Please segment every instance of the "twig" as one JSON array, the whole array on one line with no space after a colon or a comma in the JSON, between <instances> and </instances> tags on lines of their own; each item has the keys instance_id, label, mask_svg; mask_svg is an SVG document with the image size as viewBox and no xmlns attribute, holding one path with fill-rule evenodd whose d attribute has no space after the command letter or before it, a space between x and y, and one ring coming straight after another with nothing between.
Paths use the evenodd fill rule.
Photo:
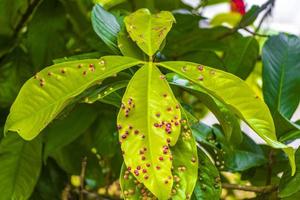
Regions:
<instances>
[{"instance_id":1,"label":"twig","mask_svg":"<svg viewBox=\"0 0 300 200\"><path fill-rule=\"evenodd\" d=\"M81 166L80 182L80 200L84 200L84 188L85 184L84 183L86 170L87 162L87 157L85 156L82 161Z\"/></svg>"},{"instance_id":2,"label":"twig","mask_svg":"<svg viewBox=\"0 0 300 200\"><path fill-rule=\"evenodd\" d=\"M268 169L266 179L266 185L272 184L271 183L272 177L272 167L275 161L274 160L274 152L272 148L269 153L268 159L268 163L267 168Z\"/></svg>"},{"instance_id":3,"label":"twig","mask_svg":"<svg viewBox=\"0 0 300 200\"><path fill-rule=\"evenodd\" d=\"M26 24L29 20L31 16L36 9L40 4L43 1L41 0L31 0L33 1L29 1L29 4L25 12L22 16L21 18L15 27L13 27L13 33L11 37L12 39L12 43L8 50L7 50L5 54L3 54L0 58L0 60L8 53L12 51L18 44L19 40L19 36L22 29Z\"/></svg>"},{"instance_id":4,"label":"twig","mask_svg":"<svg viewBox=\"0 0 300 200\"><path fill-rule=\"evenodd\" d=\"M244 28L244 30L251 34L255 36L264 37L270 37L270 35L262 34L258 34L260 33L254 32L252 31L247 28Z\"/></svg>"},{"instance_id":5,"label":"twig","mask_svg":"<svg viewBox=\"0 0 300 200\"><path fill-rule=\"evenodd\" d=\"M252 192L261 193L269 193L273 192L277 190L278 186L273 185L261 186L252 186L240 185L236 184L222 183L222 188L228 189L239 190Z\"/></svg>"},{"instance_id":6,"label":"twig","mask_svg":"<svg viewBox=\"0 0 300 200\"><path fill-rule=\"evenodd\" d=\"M258 32L262 24L268 16L272 14L272 10L275 4L275 0L270 0L267 2L262 6L263 10L267 8L268 6L268 9L264 14L259 23L259 24L256 29L255 32Z\"/></svg>"}]
</instances>

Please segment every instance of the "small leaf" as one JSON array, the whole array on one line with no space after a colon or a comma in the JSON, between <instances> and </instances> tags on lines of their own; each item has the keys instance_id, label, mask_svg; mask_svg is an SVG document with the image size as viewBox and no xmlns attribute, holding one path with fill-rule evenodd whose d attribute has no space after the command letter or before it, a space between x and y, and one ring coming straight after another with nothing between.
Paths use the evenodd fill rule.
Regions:
<instances>
[{"instance_id":1,"label":"small leaf","mask_svg":"<svg viewBox=\"0 0 300 200\"><path fill-rule=\"evenodd\" d=\"M93 103L97 101L100 101L107 96L108 96L117 91L121 89L126 87L128 83L128 81L126 80L122 81L116 81L112 83L99 88L95 90L94 90L84 98L84 103L92 104Z\"/></svg>"},{"instance_id":2,"label":"small leaf","mask_svg":"<svg viewBox=\"0 0 300 200\"><path fill-rule=\"evenodd\" d=\"M241 20L238 25L239 28L243 28L248 26L252 24L256 19L259 14L263 9L260 7L256 5L253 5L248 12L244 15L243 16Z\"/></svg>"},{"instance_id":3,"label":"small leaf","mask_svg":"<svg viewBox=\"0 0 300 200\"><path fill-rule=\"evenodd\" d=\"M283 144L277 141L274 124L269 110L265 103L259 99L246 83L234 75L215 69L194 63L179 61L171 61L169 62L165 62L159 63L159 65L177 73L199 86L211 95L228 106L228 108L247 123L270 147L282 149L288 155L293 175L295 172L294 149Z\"/></svg>"},{"instance_id":4,"label":"small leaf","mask_svg":"<svg viewBox=\"0 0 300 200\"><path fill-rule=\"evenodd\" d=\"M118 22L115 16L104 9L98 4L96 4L93 9L91 16L92 23L93 27L94 30L97 34L103 41L106 45L112 49L114 53L119 54L119 52L117 44L117 36L121 29L121 27Z\"/></svg>"},{"instance_id":5,"label":"small leaf","mask_svg":"<svg viewBox=\"0 0 300 200\"><path fill-rule=\"evenodd\" d=\"M270 37L265 44L263 48L262 58L263 62L263 88L264 98L272 113L275 123L278 133L281 137L285 133L294 129L299 130L300 126L289 122L300 101L300 52L300 40L297 36L280 33L282 34Z\"/></svg>"},{"instance_id":6,"label":"small leaf","mask_svg":"<svg viewBox=\"0 0 300 200\"><path fill-rule=\"evenodd\" d=\"M194 193L194 198L192 199L199 200L208 200L206 199L215 200L220 199L221 193L221 181L218 169L215 166L210 159L202 149L200 148L198 152L199 162L200 163L199 170L198 181L195 188Z\"/></svg>"},{"instance_id":7,"label":"small leaf","mask_svg":"<svg viewBox=\"0 0 300 200\"><path fill-rule=\"evenodd\" d=\"M29 142L25 141L15 133L10 133L5 137L1 140L0 147L0 178L1 182L0 187L1 199L28 199L32 193L39 176L42 162L41 154L42 152L42 144L40 136L34 140Z\"/></svg>"},{"instance_id":8,"label":"small leaf","mask_svg":"<svg viewBox=\"0 0 300 200\"><path fill-rule=\"evenodd\" d=\"M22 87L18 96L12 106L5 125L5 132L10 131L18 132L24 139L29 140L38 135L40 131L44 129L68 104L70 100L78 95L91 86L108 77L114 75L120 71L140 63L140 62L132 58L116 56L106 56L99 59L83 60L62 63L45 68L34 77L28 80Z\"/></svg>"},{"instance_id":9,"label":"small leaf","mask_svg":"<svg viewBox=\"0 0 300 200\"><path fill-rule=\"evenodd\" d=\"M175 145L180 132L180 121L181 114L179 105L170 88L167 82L156 66L149 62L137 71L129 83L122 100L122 104L117 120L119 132L119 138L126 166L130 168L132 174L136 177L138 181L144 184L154 195L160 199L168 199L171 193L171 189L173 182L171 171L172 163L171 159L172 155L169 150L169 145ZM165 180L169 180L166 185Z\"/></svg>"},{"instance_id":10,"label":"small leaf","mask_svg":"<svg viewBox=\"0 0 300 200\"><path fill-rule=\"evenodd\" d=\"M175 20L172 14L167 11L163 11L156 14L152 16L148 9L140 9L128 16L124 19L127 31L132 39L132 40L136 42L139 47L148 55L150 56L154 55L161 45L167 34L170 30Z\"/></svg>"}]
</instances>

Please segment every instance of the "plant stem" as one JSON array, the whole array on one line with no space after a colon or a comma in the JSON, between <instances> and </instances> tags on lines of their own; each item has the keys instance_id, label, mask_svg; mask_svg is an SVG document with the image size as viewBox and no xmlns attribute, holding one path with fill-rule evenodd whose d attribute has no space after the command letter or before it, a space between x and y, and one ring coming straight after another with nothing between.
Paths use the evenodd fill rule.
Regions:
<instances>
[{"instance_id":1,"label":"plant stem","mask_svg":"<svg viewBox=\"0 0 300 200\"><path fill-rule=\"evenodd\" d=\"M84 183L86 170L87 162L87 157L85 156L82 161L81 166L80 182L80 200L84 200Z\"/></svg>"},{"instance_id":2,"label":"plant stem","mask_svg":"<svg viewBox=\"0 0 300 200\"><path fill-rule=\"evenodd\" d=\"M273 185L259 186L252 186L240 185L236 184L222 183L222 188L228 189L239 190L252 192L261 193L269 193L273 192L277 190L278 186Z\"/></svg>"}]
</instances>

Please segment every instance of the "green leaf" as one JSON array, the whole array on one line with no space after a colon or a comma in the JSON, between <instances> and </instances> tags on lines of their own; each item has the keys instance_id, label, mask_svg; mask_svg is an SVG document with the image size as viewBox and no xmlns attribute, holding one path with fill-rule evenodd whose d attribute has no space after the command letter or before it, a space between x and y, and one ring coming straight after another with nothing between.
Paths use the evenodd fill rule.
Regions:
<instances>
[{"instance_id":1,"label":"green leaf","mask_svg":"<svg viewBox=\"0 0 300 200\"><path fill-rule=\"evenodd\" d=\"M66 106L70 100L78 95L86 89L100 81L119 72L120 71L132 66L139 64L140 62L132 58L116 56L106 56L99 59L84 60L62 63L48 67L36 74L36 76L28 80L22 87L18 96L12 106L5 125L5 133L8 131L14 131L19 133L24 139L29 140L33 138L53 120Z\"/></svg>"},{"instance_id":2,"label":"green leaf","mask_svg":"<svg viewBox=\"0 0 300 200\"><path fill-rule=\"evenodd\" d=\"M264 98L272 113L276 123L275 124L279 135L282 135L292 129L299 129L299 125L293 124L289 121L296 109L300 101L300 62L300 40L297 36L280 33L280 34L269 38L263 48L262 58L263 62L263 88ZM285 121L287 125L282 125Z\"/></svg>"},{"instance_id":3,"label":"green leaf","mask_svg":"<svg viewBox=\"0 0 300 200\"><path fill-rule=\"evenodd\" d=\"M242 142L239 144L231 143L226 140L223 133L221 132L221 128L217 125L210 127L202 123L196 122L198 123L193 124L192 129L194 135L200 143L212 156L215 160L216 166L222 170L226 170L234 172L239 172L247 170L253 167L261 166L266 163L266 159L262 150L261 147L254 142L246 135L243 138Z\"/></svg>"},{"instance_id":4,"label":"green leaf","mask_svg":"<svg viewBox=\"0 0 300 200\"><path fill-rule=\"evenodd\" d=\"M92 92L85 97L84 102L87 103L91 104L97 101L100 101L107 96L112 95L110 94L114 93L119 90L126 87L128 83L128 81L126 80L122 81L116 81L110 84L104 86L92 91Z\"/></svg>"},{"instance_id":5,"label":"green leaf","mask_svg":"<svg viewBox=\"0 0 300 200\"><path fill-rule=\"evenodd\" d=\"M5 59L0 63L1 67L0 68L0 75L1 73L0 80L0 107L3 107L10 106L16 97L18 93L18 92L22 85L31 75L33 70L30 67L28 57L21 49L17 48L18 49L14 50L11 54L7 55Z\"/></svg>"},{"instance_id":6,"label":"green leaf","mask_svg":"<svg viewBox=\"0 0 300 200\"><path fill-rule=\"evenodd\" d=\"M290 176L290 170L285 170L285 171L280 181L279 190L279 197L282 198L289 197L300 191L300 149L298 149L296 153L296 156L297 170L294 176Z\"/></svg>"},{"instance_id":7,"label":"green leaf","mask_svg":"<svg viewBox=\"0 0 300 200\"><path fill-rule=\"evenodd\" d=\"M171 73L166 75L167 80L172 84L182 87L189 91L197 97L211 110L218 120L228 140L234 142L232 143L239 144L242 140L242 135L240 129L240 125L238 120L225 105L210 95L198 86L197 85L192 83L188 80L181 77L176 74Z\"/></svg>"},{"instance_id":8,"label":"green leaf","mask_svg":"<svg viewBox=\"0 0 300 200\"><path fill-rule=\"evenodd\" d=\"M28 52L31 59L32 59L32 63L35 69L41 69L41 66L46 66L52 64L52 59L56 57L63 57L67 49L66 44L70 36L68 35L67 28L67 17L66 19L64 8L60 2L56 1L43 1L37 10L32 19L28 25L27 30L28 28L27 36L25 40L26 47L28 48Z\"/></svg>"},{"instance_id":9,"label":"green leaf","mask_svg":"<svg viewBox=\"0 0 300 200\"><path fill-rule=\"evenodd\" d=\"M196 185L193 196L192 200L207 200L205 199L215 200L220 199L221 191L221 181L218 169L217 169L208 156L200 147L198 153L198 154L200 166L199 167L199 178Z\"/></svg>"},{"instance_id":10,"label":"green leaf","mask_svg":"<svg viewBox=\"0 0 300 200\"><path fill-rule=\"evenodd\" d=\"M234 12L230 12L228 13L221 13L214 16L210 22L211 25L214 26L219 26L225 24L230 25L232 27L236 26L239 22L242 16L240 13Z\"/></svg>"},{"instance_id":11,"label":"green leaf","mask_svg":"<svg viewBox=\"0 0 300 200\"><path fill-rule=\"evenodd\" d=\"M155 54L159 49L168 32L169 32L175 20L173 16L170 12L164 11L158 13L152 16L148 9L140 9L128 16L124 19L127 31L132 39L132 40L136 42L139 47L148 55L151 56Z\"/></svg>"},{"instance_id":12,"label":"green leaf","mask_svg":"<svg viewBox=\"0 0 300 200\"><path fill-rule=\"evenodd\" d=\"M139 59L140 60L144 60L145 56L145 54L139 48L136 43L134 43L126 31L121 31L118 35L118 46L120 50L124 56L127 56Z\"/></svg>"},{"instance_id":13,"label":"green leaf","mask_svg":"<svg viewBox=\"0 0 300 200\"><path fill-rule=\"evenodd\" d=\"M173 158L173 173L174 180L171 197L174 200L190 199L192 193L194 189L197 179L198 167L198 163L197 148L196 143L192 135L190 130L185 121L182 124L181 134L175 146L170 148L172 152ZM123 164L120 177L120 183L123 194L126 198L134 200L135 199L140 199L141 196L143 196L143 190L146 195L148 190L141 183L136 185L136 180L132 174L128 171L126 166ZM147 197L152 197L151 193Z\"/></svg>"},{"instance_id":14,"label":"green leaf","mask_svg":"<svg viewBox=\"0 0 300 200\"><path fill-rule=\"evenodd\" d=\"M44 156L45 161L49 155L53 152L72 142L84 132L95 120L97 114L91 106L84 105L80 105L66 117L63 119L59 119L55 121L47 127L44 131L44 138L45 143Z\"/></svg>"},{"instance_id":15,"label":"green leaf","mask_svg":"<svg viewBox=\"0 0 300 200\"><path fill-rule=\"evenodd\" d=\"M68 178L66 174L63 170L58 167L54 160L48 160L47 165L43 166L41 174L35 188L33 193L30 198L30 200L61 200L61 194L64 188L65 188L65 184L68 180Z\"/></svg>"},{"instance_id":16,"label":"green leaf","mask_svg":"<svg viewBox=\"0 0 300 200\"><path fill-rule=\"evenodd\" d=\"M113 7L126 1L127 0L94 0L93 2L100 4L100 5L106 9L109 9Z\"/></svg>"},{"instance_id":17,"label":"green leaf","mask_svg":"<svg viewBox=\"0 0 300 200\"><path fill-rule=\"evenodd\" d=\"M33 191L39 175L41 167L42 162L41 158L42 144L40 137L34 140L29 142L25 141L16 134L11 133L5 137L1 140L0 147L0 178L1 182L0 189L1 195L0 199L6 200L7 199L28 199Z\"/></svg>"},{"instance_id":18,"label":"green leaf","mask_svg":"<svg viewBox=\"0 0 300 200\"><path fill-rule=\"evenodd\" d=\"M174 180L172 192L172 199L176 200L189 199L191 198L194 189L197 181L198 169L198 161L197 148L196 143L191 130L186 120L182 120L182 125L181 134L175 146L171 148L172 153L174 158L173 165L174 170L173 171Z\"/></svg>"},{"instance_id":19,"label":"green leaf","mask_svg":"<svg viewBox=\"0 0 300 200\"><path fill-rule=\"evenodd\" d=\"M215 52L208 50L198 50L200 51L196 51L188 53L182 56L178 57L178 60L194 62L198 63L202 63L205 65L210 66L214 68L220 69L224 71L226 71L224 64L222 60Z\"/></svg>"},{"instance_id":20,"label":"green leaf","mask_svg":"<svg viewBox=\"0 0 300 200\"><path fill-rule=\"evenodd\" d=\"M117 44L117 38L119 31L120 33L121 28L115 16L104 9L98 4L96 4L93 9L91 16L92 23L94 30L97 34L104 42L106 45L112 49L114 53L119 54L119 52Z\"/></svg>"},{"instance_id":21,"label":"green leaf","mask_svg":"<svg viewBox=\"0 0 300 200\"><path fill-rule=\"evenodd\" d=\"M137 71L131 80L123 97L120 111L118 115L119 139L121 143L121 147L124 154L124 160L127 166L131 168L131 172L136 177L138 181L144 184L154 195L160 199L167 199L170 195L173 182L172 178L165 185L165 181L171 174L172 161L170 160L171 154L169 150L164 151L168 145L175 145L180 132L179 120L181 116L180 108L177 101L172 92L167 82L156 66L151 63L147 63ZM147 173L142 173L143 170L147 170Z\"/></svg>"},{"instance_id":22,"label":"green leaf","mask_svg":"<svg viewBox=\"0 0 300 200\"><path fill-rule=\"evenodd\" d=\"M224 55L224 64L226 68L226 72L227 71L236 75L243 79L246 79L253 70L259 55L259 45L257 41L254 37L242 37L242 38L235 40L234 40L228 44L228 48L225 50Z\"/></svg>"},{"instance_id":23,"label":"green leaf","mask_svg":"<svg viewBox=\"0 0 300 200\"><path fill-rule=\"evenodd\" d=\"M199 86L217 99L229 107L235 114L246 122L267 144L274 148L278 148L283 149L289 158L293 175L295 172L294 149L283 144L277 141L274 124L269 110L265 103L259 99L246 83L237 77L231 74L205 66L194 63L178 61L171 61L169 62L165 62L159 63L159 65L175 72Z\"/></svg>"},{"instance_id":24,"label":"green leaf","mask_svg":"<svg viewBox=\"0 0 300 200\"><path fill-rule=\"evenodd\" d=\"M256 19L259 14L262 10L262 8L256 5L253 5L248 12L244 15L243 16L240 22L239 21L238 27L243 28L248 26L252 24L253 24L253 23Z\"/></svg>"}]
</instances>

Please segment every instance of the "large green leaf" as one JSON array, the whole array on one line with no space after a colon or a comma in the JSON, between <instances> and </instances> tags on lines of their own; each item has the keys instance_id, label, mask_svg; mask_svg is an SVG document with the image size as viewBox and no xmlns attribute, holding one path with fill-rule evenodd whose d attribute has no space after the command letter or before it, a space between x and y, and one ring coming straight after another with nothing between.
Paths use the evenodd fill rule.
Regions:
<instances>
[{"instance_id":1,"label":"large green leaf","mask_svg":"<svg viewBox=\"0 0 300 200\"><path fill-rule=\"evenodd\" d=\"M243 79L246 79L248 76L252 71L255 65L257 59L259 55L259 45L257 41L254 37L242 37L242 38L234 40L228 44L228 48L225 50L224 55L224 64L226 68L226 71L230 72L238 76Z\"/></svg>"},{"instance_id":2,"label":"large green leaf","mask_svg":"<svg viewBox=\"0 0 300 200\"><path fill-rule=\"evenodd\" d=\"M35 137L43 129L56 117L58 113L62 111L71 99L79 94L89 87L110 76L114 75L120 71L132 66L140 63L141 62L132 58L116 56L107 56L99 59L83 60L61 63L48 67L36 74L36 76L28 80L21 89L20 93L12 106L5 125L5 132L10 131L18 132L24 139L29 140Z\"/></svg>"},{"instance_id":3,"label":"large green leaf","mask_svg":"<svg viewBox=\"0 0 300 200\"><path fill-rule=\"evenodd\" d=\"M269 110L265 103L260 99L255 94L246 83L237 77L231 74L205 66L194 63L178 61L171 61L169 62L165 62L159 63L159 65L175 72L198 85L214 97L222 102L238 116L246 122L266 143L274 148L278 148L283 149L289 158L292 169L293 175L295 171L294 149L283 144L277 141L274 124Z\"/></svg>"},{"instance_id":4,"label":"large green leaf","mask_svg":"<svg viewBox=\"0 0 300 200\"><path fill-rule=\"evenodd\" d=\"M161 45L167 34L170 30L175 20L173 16L170 12L164 11L158 13L152 16L148 9L140 9L128 16L124 19L127 31L132 39L132 40L136 42L139 47L148 55L150 56L154 55Z\"/></svg>"},{"instance_id":5,"label":"large green leaf","mask_svg":"<svg viewBox=\"0 0 300 200\"><path fill-rule=\"evenodd\" d=\"M176 74L171 73L166 75L166 78L173 84L184 88L191 92L197 97L211 110L218 120L227 138L227 139L231 141L237 145L238 144L242 141L242 136L239 122L237 118L224 104L213 97L206 92L197 85L192 83L188 80L181 77Z\"/></svg>"},{"instance_id":6,"label":"large green leaf","mask_svg":"<svg viewBox=\"0 0 300 200\"><path fill-rule=\"evenodd\" d=\"M298 126L295 124L289 124L289 121L296 109L300 101L300 53L300 40L297 36L289 35L282 33L278 35L270 37L263 47L263 52L262 56L263 62L263 86L264 98L270 109L275 120L275 124L279 135L283 134Z\"/></svg>"},{"instance_id":7,"label":"large green leaf","mask_svg":"<svg viewBox=\"0 0 300 200\"><path fill-rule=\"evenodd\" d=\"M117 44L117 36L121 29L121 27L118 22L115 16L107 11L98 4L96 4L93 9L91 17L91 19L94 30L100 38L104 41L107 46L111 48L114 52L118 54L119 52Z\"/></svg>"},{"instance_id":8,"label":"large green leaf","mask_svg":"<svg viewBox=\"0 0 300 200\"><path fill-rule=\"evenodd\" d=\"M14 133L11 133L4 138L3 138L0 144L0 181L1 179L0 190L1 194L0 198L1 200L14 199L28 199L30 196L38 179L41 167L42 162L41 158L42 144L40 137L39 137L34 140L29 142L25 141L18 135Z\"/></svg>"},{"instance_id":9,"label":"large green leaf","mask_svg":"<svg viewBox=\"0 0 300 200\"><path fill-rule=\"evenodd\" d=\"M197 180L198 164L197 150L196 143L194 139L188 126L186 121L183 121L182 125L181 134L175 146L171 148L173 156L173 169L172 173L174 178L174 181L172 191L172 199L175 200L190 199L195 186ZM142 184L137 182L133 175L128 171L124 164L121 171L120 182L123 194L127 199L140 199L141 196L146 196L151 197L154 196L150 193L148 191ZM142 185L142 187L139 186Z\"/></svg>"},{"instance_id":10,"label":"large green leaf","mask_svg":"<svg viewBox=\"0 0 300 200\"><path fill-rule=\"evenodd\" d=\"M97 114L93 107L85 105L79 105L75 110L71 112L68 116L63 119L59 119L55 121L47 127L44 131L45 137L43 138L45 142L44 156L44 160L53 152L72 142L78 137L95 121Z\"/></svg>"},{"instance_id":11,"label":"large green leaf","mask_svg":"<svg viewBox=\"0 0 300 200\"><path fill-rule=\"evenodd\" d=\"M172 164L171 157L171 152L167 149L169 145L174 146L177 140L180 132L180 124L179 120L181 116L180 107L167 82L156 66L151 63L148 63L138 70L130 81L122 100L122 105L118 116L119 138L125 162L139 182L143 183L152 193L160 199L167 199L170 195L173 182L171 171ZM164 182L168 180L167 184Z\"/></svg>"}]
</instances>

